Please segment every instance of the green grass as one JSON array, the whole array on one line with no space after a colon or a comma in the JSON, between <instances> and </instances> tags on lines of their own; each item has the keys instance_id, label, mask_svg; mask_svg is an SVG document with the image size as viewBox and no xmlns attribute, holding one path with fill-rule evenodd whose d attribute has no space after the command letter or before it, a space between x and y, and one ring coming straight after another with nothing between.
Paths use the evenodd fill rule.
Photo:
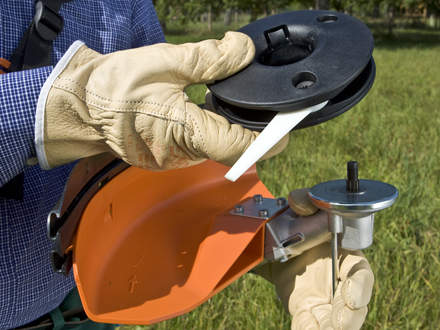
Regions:
<instances>
[{"instance_id":1,"label":"green grass","mask_svg":"<svg viewBox=\"0 0 440 330\"><path fill-rule=\"evenodd\" d=\"M320 125L291 133L290 145L281 155L258 164L260 178L274 195L286 196L291 189L311 186L320 182L344 177L346 160L356 160L360 163L360 177L385 181L398 187L400 195L394 207L376 214L375 243L365 251L376 277L373 295L364 329L440 329L440 106L440 32L425 30L396 30L393 39L376 32L376 47L374 53L377 66L377 77L373 88L363 101L344 115ZM248 274L192 312L180 317L151 326L144 329L288 329L290 320L277 300L270 284L252 274ZM210 35L200 33L169 35L168 40L172 42L194 41L210 37L220 36L223 32L218 29ZM198 85L187 92L198 103L203 102L204 88Z\"/></svg>"}]
</instances>

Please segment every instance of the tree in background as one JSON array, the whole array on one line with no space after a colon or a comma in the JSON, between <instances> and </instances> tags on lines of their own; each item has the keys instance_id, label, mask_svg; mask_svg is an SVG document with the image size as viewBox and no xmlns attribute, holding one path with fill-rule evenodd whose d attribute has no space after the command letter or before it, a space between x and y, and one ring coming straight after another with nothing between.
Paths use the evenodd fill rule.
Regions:
<instances>
[{"instance_id":1,"label":"tree in background","mask_svg":"<svg viewBox=\"0 0 440 330\"><path fill-rule=\"evenodd\" d=\"M419 9L421 7L423 7L424 12L424 16L428 19L428 25L431 27L438 29L440 28L440 1L438 0L419 0L421 1L417 1Z\"/></svg>"},{"instance_id":2,"label":"tree in background","mask_svg":"<svg viewBox=\"0 0 440 330\"><path fill-rule=\"evenodd\" d=\"M286 7L294 1L288 0L269 0L265 1L257 0L238 0L238 8L243 11L250 12L250 21L254 21L261 15L267 16L268 15L275 14L278 10Z\"/></svg>"},{"instance_id":3,"label":"tree in background","mask_svg":"<svg viewBox=\"0 0 440 330\"><path fill-rule=\"evenodd\" d=\"M222 1L202 0L189 0L184 2L185 11L192 21L199 20L206 21L208 26L208 31L211 32L212 30L212 23L215 18L224 8Z\"/></svg>"},{"instance_id":4,"label":"tree in background","mask_svg":"<svg viewBox=\"0 0 440 330\"><path fill-rule=\"evenodd\" d=\"M231 24L232 20L232 15L234 15L234 19L236 24L237 22L237 18L239 7L240 0L223 0L223 4L225 9L224 24L225 26L229 26Z\"/></svg>"},{"instance_id":5,"label":"tree in background","mask_svg":"<svg viewBox=\"0 0 440 330\"><path fill-rule=\"evenodd\" d=\"M328 10L330 9L330 5L329 0L315 0L315 9L322 10Z\"/></svg>"}]
</instances>

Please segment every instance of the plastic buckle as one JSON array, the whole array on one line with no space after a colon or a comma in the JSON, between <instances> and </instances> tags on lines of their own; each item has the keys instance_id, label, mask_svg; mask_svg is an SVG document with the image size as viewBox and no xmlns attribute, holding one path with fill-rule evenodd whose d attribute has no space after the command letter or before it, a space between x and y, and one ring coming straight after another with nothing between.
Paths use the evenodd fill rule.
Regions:
<instances>
[{"instance_id":1,"label":"plastic buckle","mask_svg":"<svg viewBox=\"0 0 440 330\"><path fill-rule=\"evenodd\" d=\"M69 251L67 254L63 255L58 254L58 252L54 250L53 249L50 253L50 258L52 267L54 271L54 272L62 274L66 276L68 275L72 267L73 261L72 255L72 251Z\"/></svg>"},{"instance_id":2,"label":"plastic buckle","mask_svg":"<svg viewBox=\"0 0 440 330\"><path fill-rule=\"evenodd\" d=\"M62 30L64 25L63 19L58 13L54 11L43 3L42 1L38 1L35 5L36 12L34 18L35 29L41 38L47 41L53 41Z\"/></svg>"}]
</instances>

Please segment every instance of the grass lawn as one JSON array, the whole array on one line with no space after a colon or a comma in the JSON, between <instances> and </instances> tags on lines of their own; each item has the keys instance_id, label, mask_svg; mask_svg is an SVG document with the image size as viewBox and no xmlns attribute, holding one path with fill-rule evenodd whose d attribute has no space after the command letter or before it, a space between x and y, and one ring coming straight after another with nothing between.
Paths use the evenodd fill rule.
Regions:
<instances>
[{"instance_id":1,"label":"grass lawn","mask_svg":"<svg viewBox=\"0 0 440 330\"><path fill-rule=\"evenodd\" d=\"M376 277L373 295L364 329L440 329L440 323L440 75L440 31L418 30L396 30L395 38L387 38L377 33L374 55L377 67L377 76L373 88L362 102L345 114L321 125L293 132L288 148L279 156L258 164L260 178L275 196L286 196L291 189L311 186L320 182L345 177L345 163L349 160L357 160L360 165L360 177L385 181L394 185L400 190L400 196L394 206L376 215L375 243L365 251ZM252 274L248 274L192 312L180 317L148 327L144 329L289 329L290 319L277 300L270 284ZM169 41L177 43L221 36L223 31L219 28L209 35L198 32L184 33L180 31L167 36ZM204 88L199 86L189 89L190 96L198 103L203 102ZM132 329L141 327L126 326L121 328Z\"/></svg>"}]
</instances>

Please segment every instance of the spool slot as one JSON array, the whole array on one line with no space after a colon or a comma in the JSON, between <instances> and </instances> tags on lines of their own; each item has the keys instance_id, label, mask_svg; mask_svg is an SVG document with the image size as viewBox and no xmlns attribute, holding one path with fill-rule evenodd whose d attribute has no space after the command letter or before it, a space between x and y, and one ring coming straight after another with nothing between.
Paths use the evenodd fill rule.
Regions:
<instances>
[{"instance_id":1,"label":"spool slot","mask_svg":"<svg viewBox=\"0 0 440 330\"><path fill-rule=\"evenodd\" d=\"M283 46L287 43L291 42L290 38L290 34L288 29L286 25L281 25L264 31L264 35L267 43L268 49L273 50L277 48L279 48ZM284 36L280 33L282 29Z\"/></svg>"},{"instance_id":2,"label":"spool slot","mask_svg":"<svg viewBox=\"0 0 440 330\"><path fill-rule=\"evenodd\" d=\"M271 66L280 66L295 63L307 57L312 53L314 48L311 40L300 36L292 37L286 25L280 25L263 32L266 40L267 47L261 54L258 59L261 64Z\"/></svg>"}]
</instances>

